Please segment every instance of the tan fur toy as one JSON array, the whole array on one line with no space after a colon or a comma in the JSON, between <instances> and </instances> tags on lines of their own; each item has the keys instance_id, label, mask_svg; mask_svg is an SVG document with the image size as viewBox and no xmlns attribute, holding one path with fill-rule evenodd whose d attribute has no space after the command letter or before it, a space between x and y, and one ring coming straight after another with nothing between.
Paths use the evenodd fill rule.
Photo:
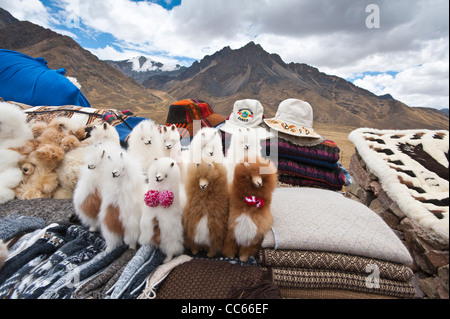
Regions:
<instances>
[{"instance_id":1,"label":"tan fur toy","mask_svg":"<svg viewBox=\"0 0 450 319\"><path fill-rule=\"evenodd\" d=\"M47 124L44 122L36 122L31 127L34 136L34 140L30 140L22 147L18 151L26 157L20 161L20 165L24 178L15 190L16 197L20 199L45 198L51 198L58 187L58 176L56 169L63 160L66 152L72 150L80 145L80 139L85 136L84 128L74 123L70 118L60 117L54 119Z\"/></svg>"},{"instance_id":2,"label":"tan fur toy","mask_svg":"<svg viewBox=\"0 0 450 319\"><path fill-rule=\"evenodd\" d=\"M15 192L16 197L20 199L47 198L50 198L58 186L57 175L54 170L64 157L64 150L60 147L48 144L41 146L23 159L19 164L22 170L24 177L18 187L16 187Z\"/></svg>"},{"instance_id":3,"label":"tan fur toy","mask_svg":"<svg viewBox=\"0 0 450 319\"><path fill-rule=\"evenodd\" d=\"M222 252L223 246L227 231L228 220L229 200L227 176L226 168L221 163L193 163L188 166L186 188L187 201L183 213L183 222L185 241L185 245L193 254L197 254L201 249L207 249L207 257L213 257L217 254Z\"/></svg>"},{"instance_id":4,"label":"tan fur toy","mask_svg":"<svg viewBox=\"0 0 450 319\"><path fill-rule=\"evenodd\" d=\"M257 253L265 234L270 230L273 223L273 218L270 208L272 198L272 194L276 186L277 180L277 176L276 169L270 161L257 157L255 162L246 162L237 164L235 168L233 181L230 187L230 206L228 227L228 231L224 246L223 253L226 257L233 258L237 253L241 261L247 261L249 256L253 256Z\"/></svg>"}]
</instances>

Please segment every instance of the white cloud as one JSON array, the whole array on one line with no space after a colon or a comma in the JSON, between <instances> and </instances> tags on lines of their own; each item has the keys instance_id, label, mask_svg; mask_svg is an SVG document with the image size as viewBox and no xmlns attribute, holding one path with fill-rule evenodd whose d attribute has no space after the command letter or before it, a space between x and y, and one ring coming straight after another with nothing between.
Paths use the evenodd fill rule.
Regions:
<instances>
[{"instance_id":1,"label":"white cloud","mask_svg":"<svg viewBox=\"0 0 450 319\"><path fill-rule=\"evenodd\" d=\"M96 48L89 44L90 50L102 59L118 57L122 59L131 58L128 54L143 53L170 59L185 57L200 59L226 46L236 49L251 41L258 43L268 52L279 54L285 62L307 63L326 73L352 79L365 72L380 72L395 71L400 73L390 82L385 78L383 82L390 94L408 97L403 100L410 105L417 105L426 101L419 96L427 96L441 107L448 107L448 98L442 97L440 88L422 83L433 83L434 75L429 72L421 73L425 68L417 68L418 64L431 68L428 63L436 62L447 71L440 75L448 82L448 18L449 0L425 0L421 1L399 0L320 0L184 0L170 11L150 1L108 0L99 1L85 0L57 0L50 2L58 8L51 17L49 12L38 0L1 0L9 5L5 8L17 17L30 19L42 19L41 25L57 27L55 20L63 22L72 19L79 21L79 31L84 35L108 32L115 38L114 46L120 47L120 51L104 44ZM368 4L377 4L380 10L380 28L368 29L365 22L368 15L365 9ZM366 86L375 85L379 79L367 77L357 82ZM407 81L401 77L409 75L409 81L415 85L400 86Z\"/></svg>"},{"instance_id":2,"label":"white cloud","mask_svg":"<svg viewBox=\"0 0 450 319\"><path fill-rule=\"evenodd\" d=\"M2 8L10 12L13 16L19 20L23 21L24 20L29 21L47 28L49 28L51 24L57 22L50 14L46 7L38 0L2 0L0 4Z\"/></svg>"},{"instance_id":3,"label":"white cloud","mask_svg":"<svg viewBox=\"0 0 450 319\"><path fill-rule=\"evenodd\" d=\"M366 89L378 95L390 94L395 98L411 106L418 106L440 108L448 107L449 103L449 67L447 63L440 61L430 62L403 70L394 76L385 73L376 75L367 75L360 79L355 80L353 84Z\"/></svg>"}]
</instances>

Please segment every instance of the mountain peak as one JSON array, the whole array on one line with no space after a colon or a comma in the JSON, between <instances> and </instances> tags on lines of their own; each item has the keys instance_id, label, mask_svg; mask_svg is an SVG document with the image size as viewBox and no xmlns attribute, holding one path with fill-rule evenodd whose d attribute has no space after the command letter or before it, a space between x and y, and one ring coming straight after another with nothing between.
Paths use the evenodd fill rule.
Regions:
<instances>
[{"instance_id":1,"label":"mountain peak","mask_svg":"<svg viewBox=\"0 0 450 319\"><path fill-rule=\"evenodd\" d=\"M18 21L20 21L17 19L13 16L7 11L0 7L0 29L1 29L9 25Z\"/></svg>"}]
</instances>

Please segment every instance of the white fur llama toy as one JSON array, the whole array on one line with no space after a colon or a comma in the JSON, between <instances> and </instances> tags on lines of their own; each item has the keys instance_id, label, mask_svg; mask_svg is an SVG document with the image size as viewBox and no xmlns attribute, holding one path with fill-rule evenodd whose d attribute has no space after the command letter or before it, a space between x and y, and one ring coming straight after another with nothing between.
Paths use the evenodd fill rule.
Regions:
<instances>
[{"instance_id":1,"label":"white fur llama toy","mask_svg":"<svg viewBox=\"0 0 450 319\"><path fill-rule=\"evenodd\" d=\"M158 246L166 256L164 263L170 261L173 257L182 253L184 249L184 244L182 220L182 213L186 200L185 194L180 182L180 170L178 165L174 159L167 157L157 158L148 171L148 182L147 189L144 195L143 202L145 202L140 225L140 233L139 243L142 245L149 243Z\"/></svg>"}]
</instances>

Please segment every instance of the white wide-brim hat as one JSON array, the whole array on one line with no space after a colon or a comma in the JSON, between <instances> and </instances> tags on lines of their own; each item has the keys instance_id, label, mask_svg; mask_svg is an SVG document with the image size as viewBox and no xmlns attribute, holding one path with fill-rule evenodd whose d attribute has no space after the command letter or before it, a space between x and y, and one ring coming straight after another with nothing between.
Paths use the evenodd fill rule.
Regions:
<instances>
[{"instance_id":1,"label":"white wide-brim hat","mask_svg":"<svg viewBox=\"0 0 450 319\"><path fill-rule=\"evenodd\" d=\"M272 129L290 135L300 137L306 137L316 139L322 139L321 135L320 135L313 130L313 109L309 103L298 99L286 99L280 103L277 111L275 117L263 120Z\"/></svg>"},{"instance_id":2,"label":"white wide-brim hat","mask_svg":"<svg viewBox=\"0 0 450 319\"><path fill-rule=\"evenodd\" d=\"M248 129L256 130L257 135L259 139L268 139L273 137L274 135L265 128L263 124L263 107L261 103L257 100L251 99L246 99L242 100L239 100L234 103L233 110L229 117L225 122L219 129L224 132L232 134L237 132L241 129Z\"/></svg>"}]
</instances>

